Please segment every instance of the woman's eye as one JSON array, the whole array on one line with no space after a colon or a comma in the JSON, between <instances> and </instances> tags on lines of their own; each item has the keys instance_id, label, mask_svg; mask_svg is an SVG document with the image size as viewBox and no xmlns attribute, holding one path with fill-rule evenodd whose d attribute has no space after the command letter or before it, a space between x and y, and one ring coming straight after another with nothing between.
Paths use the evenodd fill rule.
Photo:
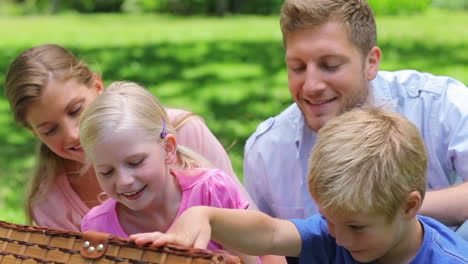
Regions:
<instances>
[{"instance_id":1,"label":"woman's eye","mask_svg":"<svg viewBox=\"0 0 468 264\"><path fill-rule=\"evenodd\" d=\"M292 71L297 73L305 71L306 67L305 65L301 65L303 66L291 67Z\"/></svg>"},{"instance_id":2,"label":"woman's eye","mask_svg":"<svg viewBox=\"0 0 468 264\"><path fill-rule=\"evenodd\" d=\"M46 136L50 136L54 134L57 129L57 127L54 127L50 129L44 133L42 133Z\"/></svg>"},{"instance_id":3,"label":"woman's eye","mask_svg":"<svg viewBox=\"0 0 468 264\"><path fill-rule=\"evenodd\" d=\"M105 171L101 171L100 174L104 176L108 176L112 174L113 170L114 169L112 169Z\"/></svg>"}]
</instances>

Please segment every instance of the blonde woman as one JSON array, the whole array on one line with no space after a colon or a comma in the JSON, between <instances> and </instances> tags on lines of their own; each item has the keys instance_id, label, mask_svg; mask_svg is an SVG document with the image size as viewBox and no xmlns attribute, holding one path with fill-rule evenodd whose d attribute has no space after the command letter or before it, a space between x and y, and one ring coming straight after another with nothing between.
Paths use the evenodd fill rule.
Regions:
<instances>
[{"instance_id":1,"label":"blonde woman","mask_svg":"<svg viewBox=\"0 0 468 264\"><path fill-rule=\"evenodd\" d=\"M32 132L41 141L37 157L37 166L31 180L25 203L25 207L29 220L41 226L78 231L83 217L92 207L100 204L98 197L102 191L98 184L93 169L80 176L86 158L79 139L79 117L82 112L104 89L100 76L89 69L86 63L76 58L71 52L60 46L52 44L46 44L31 48L19 54L9 67L5 82L6 95L16 120ZM219 142L199 117L183 110L167 108L168 122L174 125L179 142L205 157L216 167L220 168L233 178L243 194L248 197L233 171L227 154ZM250 207L256 207L251 203Z\"/></svg>"}]
</instances>

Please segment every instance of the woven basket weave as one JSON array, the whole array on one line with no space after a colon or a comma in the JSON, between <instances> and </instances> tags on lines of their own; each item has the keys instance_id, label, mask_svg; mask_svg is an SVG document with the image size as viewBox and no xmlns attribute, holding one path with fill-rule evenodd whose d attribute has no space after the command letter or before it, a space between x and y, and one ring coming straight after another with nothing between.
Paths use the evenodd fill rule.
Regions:
<instances>
[{"instance_id":1,"label":"woven basket weave","mask_svg":"<svg viewBox=\"0 0 468 264\"><path fill-rule=\"evenodd\" d=\"M0 221L0 264L31 264L40 263L51 264L56 263L60 264L64 263L77 264L85 263L110 264L141 264L148 263L171 264L181 263L186 264L242 264L240 259L223 251L211 251L170 245L162 247L144 246L138 246L126 239L94 231L82 233L34 226L19 225Z\"/></svg>"}]
</instances>

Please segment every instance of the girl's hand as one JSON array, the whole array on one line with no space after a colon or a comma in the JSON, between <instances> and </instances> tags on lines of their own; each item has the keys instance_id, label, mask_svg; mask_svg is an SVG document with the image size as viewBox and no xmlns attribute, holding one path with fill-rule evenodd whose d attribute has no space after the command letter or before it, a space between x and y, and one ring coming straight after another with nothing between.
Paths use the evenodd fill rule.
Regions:
<instances>
[{"instance_id":1,"label":"girl's hand","mask_svg":"<svg viewBox=\"0 0 468 264\"><path fill-rule=\"evenodd\" d=\"M161 246L167 244L175 244L190 247L206 249L209 242L210 241L211 231L210 223L208 214L204 212L204 207L192 207L186 211L177 219L166 233L156 232L135 234L130 236L130 240L135 242L138 245L144 245L150 243L154 246Z\"/></svg>"}]
</instances>

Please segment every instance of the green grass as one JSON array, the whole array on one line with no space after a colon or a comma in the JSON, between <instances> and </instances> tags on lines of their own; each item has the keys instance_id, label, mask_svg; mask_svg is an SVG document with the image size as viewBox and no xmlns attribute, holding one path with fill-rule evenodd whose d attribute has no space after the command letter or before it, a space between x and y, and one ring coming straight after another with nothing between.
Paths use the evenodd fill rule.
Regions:
<instances>
[{"instance_id":1,"label":"green grass","mask_svg":"<svg viewBox=\"0 0 468 264\"><path fill-rule=\"evenodd\" d=\"M144 15L65 15L54 17L0 17L0 79L2 83L9 63L24 49L44 43L57 43L69 48L89 62L94 70L101 72L106 85L115 80L129 80L138 82L147 87L166 105L190 110L202 115L208 126L227 148L238 176L242 178L243 147L246 139L255 129L259 122L278 113L292 102L288 90L278 18L246 16L221 18L203 17L179 18L168 16ZM466 84L468 80L468 29L465 25L467 12L430 10L427 14L396 17L381 17L377 19L380 45L384 53L381 69L391 70L411 68L436 74L453 76ZM2 95L0 104L0 219L24 224L24 216L21 207L28 172L34 165L35 140L27 131L13 123L6 100ZM0 91L3 95L3 86Z\"/></svg>"}]
</instances>

